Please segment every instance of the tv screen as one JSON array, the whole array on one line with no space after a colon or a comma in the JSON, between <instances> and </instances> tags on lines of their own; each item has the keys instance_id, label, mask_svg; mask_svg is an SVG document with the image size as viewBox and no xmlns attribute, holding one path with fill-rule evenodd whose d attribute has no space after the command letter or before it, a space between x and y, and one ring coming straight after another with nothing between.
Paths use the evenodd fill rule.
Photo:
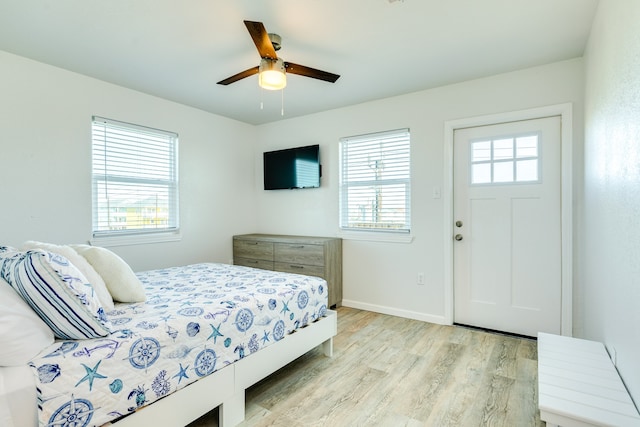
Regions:
<instances>
[{"instance_id":1,"label":"tv screen","mask_svg":"<svg viewBox=\"0 0 640 427\"><path fill-rule=\"evenodd\" d=\"M307 188L316 188L320 186L320 178L321 172L319 158L319 145L308 146L267 152L263 152L264 174L264 190Z\"/></svg>"}]
</instances>

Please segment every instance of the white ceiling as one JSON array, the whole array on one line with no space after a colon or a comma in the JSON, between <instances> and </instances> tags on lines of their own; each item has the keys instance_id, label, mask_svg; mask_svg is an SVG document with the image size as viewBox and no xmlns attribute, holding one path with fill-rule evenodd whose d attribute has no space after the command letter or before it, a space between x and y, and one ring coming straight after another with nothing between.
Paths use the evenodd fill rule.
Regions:
<instances>
[{"instance_id":1,"label":"white ceiling","mask_svg":"<svg viewBox=\"0 0 640 427\"><path fill-rule=\"evenodd\" d=\"M582 56L598 0L0 0L0 49L99 79L252 124L260 124L529 67ZM288 75L288 87L282 92L260 91L255 75L228 86L216 85L217 81L259 64L259 56L242 20L262 21L268 32L281 34L283 47L277 54L285 60L339 74L341 78L334 84L295 75ZM284 99L284 118L281 114L281 95Z\"/></svg>"}]
</instances>

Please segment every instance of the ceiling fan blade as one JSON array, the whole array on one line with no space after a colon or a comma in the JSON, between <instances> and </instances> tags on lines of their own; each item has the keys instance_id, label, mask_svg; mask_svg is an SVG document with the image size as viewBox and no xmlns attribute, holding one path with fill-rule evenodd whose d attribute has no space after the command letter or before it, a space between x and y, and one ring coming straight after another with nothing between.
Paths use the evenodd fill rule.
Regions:
<instances>
[{"instance_id":1,"label":"ceiling fan blade","mask_svg":"<svg viewBox=\"0 0 640 427\"><path fill-rule=\"evenodd\" d=\"M337 81L340 75L335 74L324 71L301 65L289 62L285 62L286 72L303 76L317 79L333 83Z\"/></svg>"},{"instance_id":2,"label":"ceiling fan blade","mask_svg":"<svg viewBox=\"0 0 640 427\"><path fill-rule=\"evenodd\" d=\"M252 38L261 58L267 58L276 59L277 57L276 52L265 28L262 22L248 21L245 20L244 23Z\"/></svg>"},{"instance_id":3,"label":"ceiling fan blade","mask_svg":"<svg viewBox=\"0 0 640 427\"><path fill-rule=\"evenodd\" d=\"M235 82L250 76L258 73L259 72L259 68L260 67L256 66L236 74L232 76L218 82L217 83L217 84L224 85L228 85Z\"/></svg>"}]
</instances>

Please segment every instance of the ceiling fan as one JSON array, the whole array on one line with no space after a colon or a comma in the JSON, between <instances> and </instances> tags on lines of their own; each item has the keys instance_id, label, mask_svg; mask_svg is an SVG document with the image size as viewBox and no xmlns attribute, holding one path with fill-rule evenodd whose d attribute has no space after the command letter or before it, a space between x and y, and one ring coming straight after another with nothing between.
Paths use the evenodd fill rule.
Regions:
<instances>
[{"instance_id":1,"label":"ceiling fan","mask_svg":"<svg viewBox=\"0 0 640 427\"><path fill-rule=\"evenodd\" d=\"M286 73L290 73L334 83L340 76L335 74L309 67L285 61L277 57L276 52L281 48L281 37L276 34L268 34L262 22L248 21L245 20L244 23L252 38L261 58L260 65L248 69L218 82L217 83L225 86L255 74L259 74L259 85L265 89L276 90L286 87Z\"/></svg>"}]
</instances>

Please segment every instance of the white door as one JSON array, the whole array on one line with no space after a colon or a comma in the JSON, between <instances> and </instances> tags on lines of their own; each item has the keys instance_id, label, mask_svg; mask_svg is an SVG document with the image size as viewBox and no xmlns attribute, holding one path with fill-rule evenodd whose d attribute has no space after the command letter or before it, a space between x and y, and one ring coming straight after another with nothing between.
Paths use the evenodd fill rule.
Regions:
<instances>
[{"instance_id":1,"label":"white door","mask_svg":"<svg viewBox=\"0 0 640 427\"><path fill-rule=\"evenodd\" d=\"M562 272L561 247L561 121L560 116L455 130L454 136L454 322L535 337L538 332L561 333L561 277Z\"/></svg>"}]
</instances>

